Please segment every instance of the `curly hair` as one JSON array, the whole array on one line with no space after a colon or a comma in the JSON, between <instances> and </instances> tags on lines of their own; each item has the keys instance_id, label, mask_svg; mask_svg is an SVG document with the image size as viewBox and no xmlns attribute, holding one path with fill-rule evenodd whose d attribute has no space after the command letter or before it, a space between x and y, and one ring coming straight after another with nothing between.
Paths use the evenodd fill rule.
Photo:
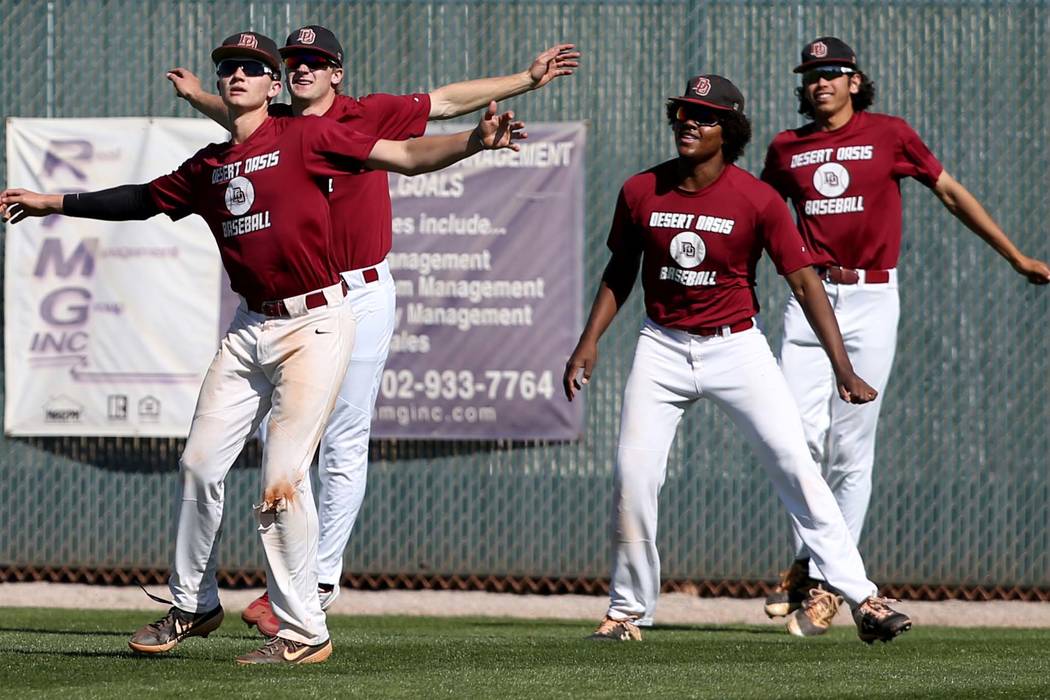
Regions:
<instances>
[{"instance_id":1,"label":"curly hair","mask_svg":"<svg viewBox=\"0 0 1050 700\"><path fill-rule=\"evenodd\" d=\"M860 76L861 80L858 93L850 95L854 112L864 111L874 103L876 92L875 85L865 73L859 71L855 74ZM800 86L794 89L799 100L798 113L810 119L816 119L816 114L811 103L805 98L805 86Z\"/></svg>"},{"instance_id":2,"label":"curly hair","mask_svg":"<svg viewBox=\"0 0 1050 700\"><path fill-rule=\"evenodd\" d=\"M723 158L726 164L731 164L740 158L751 138L752 133L750 121L744 114L728 110L717 110L719 117L718 122L722 129L723 144L722 149ZM667 123L673 127L676 122L675 115L679 106L677 102L668 99L666 106Z\"/></svg>"}]
</instances>

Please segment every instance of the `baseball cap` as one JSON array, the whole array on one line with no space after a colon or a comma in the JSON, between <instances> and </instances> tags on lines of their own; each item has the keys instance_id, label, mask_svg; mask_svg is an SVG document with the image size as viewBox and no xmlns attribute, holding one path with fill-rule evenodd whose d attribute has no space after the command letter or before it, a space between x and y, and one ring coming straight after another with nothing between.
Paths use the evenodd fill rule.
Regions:
<instances>
[{"instance_id":1,"label":"baseball cap","mask_svg":"<svg viewBox=\"0 0 1050 700\"><path fill-rule=\"evenodd\" d=\"M801 64L795 67L793 72L802 73L814 67L825 65L844 65L859 70L857 65L855 52L843 41L835 37L826 36L818 38L804 47L801 53Z\"/></svg>"},{"instance_id":2,"label":"baseball cap","mask_svg":"<svg viewBox=\"0 0 1050 700\"><path fill-rule=\"evenodd\" d=\"M280 76L281 66L281 61L275 41L269 37L255 32L240 32L227 37L220 46L214 49L211 55L213 62L217 64L223 59L235 57L248 57L258 59L275 71L276 75Z\"/></svg>"},{"instance_id":3,"label":"baseball cap","mask_svg":"<svg viewBox=\"0 0 1050 700\"><path fill-rule=\"evenodd\" d=\"M745 103L743 95L733 83L722 76L711 74L704 74L690 78L682 96L669 98L671 102L700 104L715 109L726 110L743 113Z\"/></svg>"},{"instance_id":4,"label":"baseball cap","mask_svg":"<svg viewBox=\"0 0 1050 700\"><path fill-rule=\"evenodd\" d=\"M317 25L308 25L295 30L288 36L284 47L280 48L280 56L286 57L297 52L307 51L324 55L338 67L342 67L343 51L341 44L330 30Z\"/></svg>"}]
</instances>

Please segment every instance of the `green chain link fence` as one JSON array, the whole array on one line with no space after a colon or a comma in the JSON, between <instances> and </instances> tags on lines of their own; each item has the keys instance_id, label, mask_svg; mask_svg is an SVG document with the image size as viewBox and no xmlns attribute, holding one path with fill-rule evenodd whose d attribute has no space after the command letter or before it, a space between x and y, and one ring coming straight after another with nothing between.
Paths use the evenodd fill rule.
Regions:
<instances>
[{"instance_id":1,"label":"green chain link fence","mask_svg":"<svg viewBox=\"0 0 1050 700\"><path fill-rule=\"evenodd\" d=\"M606 260L605 234L621 181L674 152L663 118L663 101L699 71L729 75L745 92L756 135L740 165L756 173L772 134L798 124L792 70L803 42L832 33L851 43L879 90L875 110L902 115L918 130L946 166L986 204L1022 250L1048 258L1050 144L1050 4L1039 2L274 2L122 0L0 0L0 111L6 117L193 116L162 77L176 63L210 76L209 51L223 36L248 27L282 40L291 29L311 22L331 27L345 44L348 93L427 91L451 81L522 70L541 48L558 41L575 41L585 53L579 74L513 101L517 113L533 121L588 120L584 296L589 301ZM947 586L996 591L1050 590L1050 403L1049 290L1030 287L915 182L907 182L901 271L902 315L898 355L881 422L873 501L862 547L874 579L927 591ZM344 564L354 580L593 581L607 576L607 519L621 395L642 313L638 297L607 333L596 378L588 389L586 433L578 443L374 442L368 495ZM181 441L137 439L20 439L0 438L0 568L9 579L33 570L63 579L94 569L154 573L167 567L173 530L172 499ZM710 406L698 405L681 424L661 500L661 545L664 576L675 580L752 582L771 579L789 560L787 520L756 462L726 419ZM258 452L250 448L229 476L221 565L229 571L258 571L262 562L249 505L258 488ZM759 282L767 335L778 348L786 287L763 262Z\"/></svg>"}]
</instances>

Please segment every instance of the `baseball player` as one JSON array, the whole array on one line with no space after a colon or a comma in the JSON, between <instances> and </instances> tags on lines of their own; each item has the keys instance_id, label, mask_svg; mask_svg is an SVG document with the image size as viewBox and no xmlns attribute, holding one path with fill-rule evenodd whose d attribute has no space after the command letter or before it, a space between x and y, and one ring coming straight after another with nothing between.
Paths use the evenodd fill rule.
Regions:
<instances>
[{"instance_id":1,"label":"baseball player","mask_svg":"<svg viewBox=\"0 0 1050 700\"><path fill-rule=\"evenodd\" d=\"M330 184L330 202L336 254L343 279L350 288L346 301L354 308L357 321L356 339L348 371L343 379L336 404L322 438L318 460L320 536L317 565L321 604L326 610L338 596L344 553L365 494L371 417L395 325L395 287L386 259L392 243L390 197L386 172L366 171L335 177ZM280 52L284 59L292 106L272 105L271 114L319 115L351 126L357 130L386 139L405 139L423 135L428 119L446 119L469 113L489 103L543 87L556 78L573 74L580 54L572 44L557 44L540 53L526 70L516 74L449 84L426 94L395 95L375 94L359 99L341 94L344 52L340 42L329 29L312 24L292 31ZM226 124L226 109L219 97L203 91L197 77L184 68L175 68L167 73L177 92L198 110L221 124ZM270 635L277 623L265 594L243 611L242 619Z\"/></svg>"},{"instance_id":2,"label":"baseball player","mask_svg":"<svg viewBox=\"0 0 1050 700\"><path fill-rule=\"evenodd\" d=\"M316 573L317 517L307 471L349 361L355 323L334 256L327 198L316 180L367 167L414 173L441 168L485 148L518 147L513 141L525 134L509 113L497 116L491 103L474 132L404 141L384 141L321 118L274 118L267 115L268 102L280 92L280 58L274 40L253 32L234 33L213 51L220 95L229 113L232 140L204 148L171 173L146 184L65 196L6 189L0 196L0 214L12 221L55 213L107 220L144 219L163 212L175 220L195 212L205 219L213 233L233 288L244 299L204 380L180 466L182 485L171 587L174 603L165 617L136 631L129 643L133 650L148 654L166 652L188 636L208 636L223 620L215 575L215 556L222 514L224 477L244 444L269 411L269 439L264 450L262 494L255 511L267 562L268 593L279 621L278 634L259 649L237 658L239 663L314 663L326 660L332 649L318 597Z\"/></svg>"},{"instance_id":3,"label":"baseball player","mask_svg":"<svg viewBox=\"0 0 1050 700\"><path fill-rule=\"evenodd\" d=\"M628 179L621 189L608 240L611 255L583 333L565 368L564 387L569 401L588 382L597 360L597 343L631 292L640 267L646 312L624 396L614 481L612 527L614 551L608 612L591 638L605 640L642 640L639 625L651 624L660 586L659 557L656 545L658 495L665 477L668 452L685 409L699 399L709 398L725 411L752 446L790 514L793 526L830 584L851 603L861 640L890 640L911 627L909 617L890 608L865 573L863 563L827 484L821 479L807 448L798 412L762 332L756 325L755 266L764 249L786 279L833 366L839 398L856 405L871 402L877 393L854 373L820 282L786 207L773 189L733 165L750 139L750 124L744 112L744 97L730 81L716 74L691 77L682 96L669 98L665 109L676 140L678 156Z\"/></svg>"},{"instance_id":4,"label":"baseball player","mask_svg":"<svg viewBox=\"0 0 1050 700\"><path fill-rule=\"evenodd\" d=\"M799 112L813 120L802 127L780 132L770 144L761 178L793 204L803 238L815 262L823 290L835 312L851 362L880 394L872 405L860 407L836 400L832 368L804 317L804 309L796 299L789 299L785 311L781 367L800 410L810 452L821 466L855 542L859 542L870 497L877 422L894 355L899 314L897 267L901 241L901 180L911 176L932 190L952 214L977 234L1033 285L1050 282L1050 266L1022 254L975 198L945 170L927 146L902 118L867 112L874 99L875 87L858 65L854 51L837 37L821 37L804 46L796 73L800 73ZM825 579L811 557L812 549L795 533L795 560L765 604L769 616L789 615L788 630L799 637L826 632L838 609L839 599L821 586Z\"/></svg>"}]
</instances>

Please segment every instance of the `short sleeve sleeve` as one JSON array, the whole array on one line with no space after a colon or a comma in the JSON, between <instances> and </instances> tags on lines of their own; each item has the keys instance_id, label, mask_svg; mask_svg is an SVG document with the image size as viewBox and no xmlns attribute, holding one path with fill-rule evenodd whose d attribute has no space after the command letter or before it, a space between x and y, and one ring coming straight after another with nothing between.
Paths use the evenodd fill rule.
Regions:
<instances>
[{"instance_id":1,"label":"short sleeve sleeve","mask_svg":"<svg viewBox=\"0 0 1050 700\"><path fill-rule=\"evenodd\" d=\"M400 140L422 136L425 132L430 110L430 97L426 93L404 95L372 94L359 100L362 117L369 126L365 130L383 139Z\"/></svg>"},{"instance_id":2,"label":"short sleeve sleeve","mask_svg":"<svg viewBox=\"0 0 1050 700\"><path fill-rule=\"evenodd\" d=\"M300 117L295 121L302 127L303 159L306 169L312 176L333 176L361 171L379 137L365 134L350 127L331 120L315 117Z\"/></svg>"},{"instance_id":3,"label":"short sleeve sleeve","mask_svg":"<svg viewBox=\"0 0 1050 700\"><path fill-rule=\"evenodd\" d=\"M915 131L906 122L900 121L898 125L898 143L893 170L894 176L898 178L910 177L914 178L926 186L932 188L944 169L942 165Z\"/></svg>"},{"instance_id":4,"label":"short sleeve sleeve","mask_svg":"<svg viewBox=\"0 0 1050 700\"><path fill-rule=\"evenodd\" d=\"M196 155L180 165L174 172L157 178L148 183L149 193L161 212L173 220L178 220L194 212L193 206L197 199L194 195L194 183L198 178L202 167Z\"/></svg>"},{"instance_id":5,"label":"short sleeve sleeve","mask_svg":"<svg viewBox=\"0 0 1050 700\"><path fill-rule=\"evenodd\" d=\"M811 256L798 231L784 202L771 196L768 204L760 213L759 226L762 234L763 244L780 275L785 275L813 264Z\"/></svg>"},{"instance_id":6,"label":"short sleeve sleeve","mask_svg":"<svg viewBox=\"0 0 1050 700\"><path fill-rule=\"evenodd\" d=\"M637 254L643 250L643 240L639 228L635 222L627 197L625 190L621 188L607 240L607 246L614 253L630 253Z\"/></svg>"},{"instance_id":7,"label":"short sleeve sleeve","mask_svg":"<svg viewBox=\"0 0 1050 700\"><path fill-rule=\"evenodd\" d=\"M779 152L775 147L775 142L770 144L767 152L764 166L759 178L775 189L780 196L785 199L789 198L789 194L783 172L779 166Z\"/></svg>"}]
</instances>

